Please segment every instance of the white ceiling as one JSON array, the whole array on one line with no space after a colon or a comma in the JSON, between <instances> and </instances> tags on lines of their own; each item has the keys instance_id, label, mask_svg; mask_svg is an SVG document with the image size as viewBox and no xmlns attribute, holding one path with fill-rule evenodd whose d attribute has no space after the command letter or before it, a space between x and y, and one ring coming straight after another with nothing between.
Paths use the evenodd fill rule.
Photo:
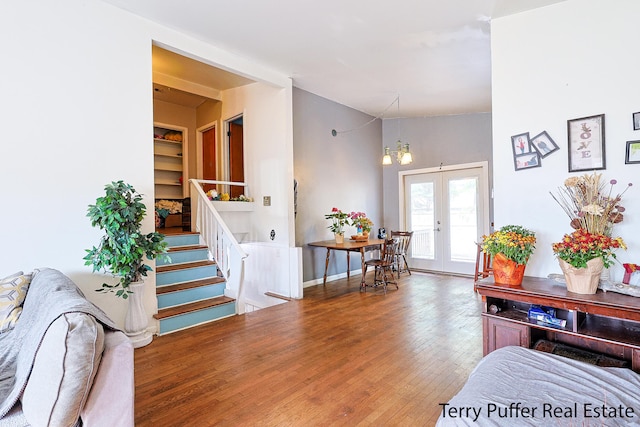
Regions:
<instances>
[{"instance_id":1,"label":"white ceiling","mask_svg":"<svg viewBox=\"0 0 640 427\"><path fill-rule=\"evenodd\" d=\"M567 0L397 0L393 1L367 0L232 0L102 0L109 3L247 58L292 77L294 86L374 116L395 117L414 117L491 111L490 19L557 3ZM246 84L248 80L215 82L216 90L227 84ZM198 79L185 74L182 78ZM224 71L218 78L226 79Z\"/></svg>"}]
</instances>

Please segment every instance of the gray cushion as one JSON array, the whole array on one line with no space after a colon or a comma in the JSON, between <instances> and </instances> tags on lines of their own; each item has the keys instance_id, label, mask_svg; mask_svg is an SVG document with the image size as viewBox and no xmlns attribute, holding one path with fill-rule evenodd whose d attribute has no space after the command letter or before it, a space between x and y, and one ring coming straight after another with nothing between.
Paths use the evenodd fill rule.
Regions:
<instances>
[{"instance_id":1,"label":"gray cushion","mask_svg":"<svg viewBox=\"0 0 640 427\"><path fill-rule=\"evenodd\" d=\"M25 418L34 426L73 426L77 423L82 407L85 402L100 362L104 346L104 328L93 316L83 313L68 313L60 316L50 325L38 350L31 373L21 399Z\"/></svg>"}]
</instances>

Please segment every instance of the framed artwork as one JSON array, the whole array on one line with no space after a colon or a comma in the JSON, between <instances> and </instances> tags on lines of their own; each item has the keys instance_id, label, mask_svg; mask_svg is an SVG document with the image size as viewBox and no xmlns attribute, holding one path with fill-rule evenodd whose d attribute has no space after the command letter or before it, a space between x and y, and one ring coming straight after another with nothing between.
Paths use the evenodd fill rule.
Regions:
<instances>
[{"instance_id":1,"label":"framed artwork","mask_svg":"<svg viewBox=\"0 0 640 427\"><path fill-rule=\"evenodd\" d=\"M518 155L532 152L529 136L529 132L526 133L519 134L511 137L512 143L512 149L514 157Z\"/></svg>"},{"instance_id":2,"label":"framed artwork","mask_svg":"<svg viewBox=\"0 0 640 427\"><path fill-rule=\"evenodd\" d=\"M640 141L627 141L626 146L625 164L640 164Z\"/></svg>"},{"instance_id":3,"label":"framed artwork","mask_svg":"<svg viewBox=\"0 0 640 427\"><path fill-rule=\"evenodd\" d=\"M596 170L597 169L605 169L605 145L604 120L605 114L573 119L567 121L568 135L568 165L569 172Z\"/></svg>"},{"instance_id":4,"label":"framed artwork","mask_svg":"<svg viewBox=\"0 0 640 427\"><path fill-rule=\"evenodd\" d=\"M523 154L518 154L514 156L514 166L516 171L537 167L541 167L540 154L534 150L530 152Z\"/></svg>"},{"instance_id":5,"label":"framed artwork","mask_svg":"<svg viewBox=\"0 0 640 427\"><path fill-rule=\"evenodd\" d=\"M633 120L633 129L636 130L640 130L640 112L636 112L635 114L634 112L632 116Z\"/></svg>"},{"instance_id":6,"label":"framed artwork","mask_svg":"<svg viewBox=\"0 0 640 427\"><path fill-rule=\"evenodd\" d=\"M555 142L549 135L545 130L539 134L531 138L531 144L536 151L540 154L541 158L544 158L560 148L558 146Z\"/></svg>"}]
</instances>

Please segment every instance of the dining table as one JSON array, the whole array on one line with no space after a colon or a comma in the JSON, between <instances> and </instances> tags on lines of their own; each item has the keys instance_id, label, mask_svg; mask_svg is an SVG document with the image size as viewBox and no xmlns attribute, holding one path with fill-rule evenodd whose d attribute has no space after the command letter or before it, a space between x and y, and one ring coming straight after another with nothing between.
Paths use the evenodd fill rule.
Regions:
<instances>
[{"instance_id":1,"label":"dining table","mask_svg":"<svg viewBox=\"0 0 640 427\"><path fill-rule=\"evenodd\" d=\"M361 283L361 288L365 288L365 253L369 251L381 250L385 241L384 239L371 238L366 240L349 240L345 239L343 243L337 243L334 239L308 243L309 246L323 248L327 248L323 281L323 285L325 285L327 280L327 273L330 257L332 251L347 251L347 278L350 278L350 256L349 252L359 252L361 255L361 270L362 274Z\"/></svg>"}]
</instances>

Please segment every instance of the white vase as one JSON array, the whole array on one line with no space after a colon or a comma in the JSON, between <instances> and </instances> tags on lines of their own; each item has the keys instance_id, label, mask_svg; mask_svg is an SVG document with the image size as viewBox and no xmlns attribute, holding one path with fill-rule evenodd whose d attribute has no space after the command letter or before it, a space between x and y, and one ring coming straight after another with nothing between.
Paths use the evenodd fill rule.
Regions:
<instances>
[{"instance_id":1,"label":"white vase","mask_svg":"<svg viewBox=\"0 0 640 427\"><path fill-rule=\"evenodd\" d=\"M144 292L144 281L134 282L129 285L132 292L127 299L129 303L125 319L124 331L132 343L134 348L142 347L148 344L152 341L152 334L146 329L148 325L148 318L145 311L143 302Z\"/></svg>"}]
</instances>

